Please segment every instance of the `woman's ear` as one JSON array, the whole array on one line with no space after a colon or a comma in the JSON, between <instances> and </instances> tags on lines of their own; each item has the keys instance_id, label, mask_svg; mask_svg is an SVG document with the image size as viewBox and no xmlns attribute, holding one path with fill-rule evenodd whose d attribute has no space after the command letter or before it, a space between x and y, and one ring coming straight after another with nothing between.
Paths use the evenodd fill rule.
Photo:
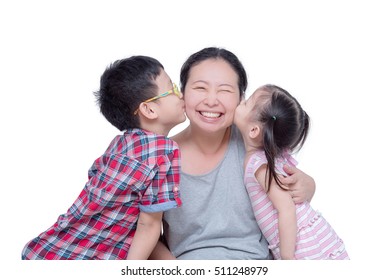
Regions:
<instances>
[{"instance_id":1,"label":"woman's ear","mask_svg":"<svg viewBox=\"0 0 389 280\"><path fill-rule=\"evenodd\" d=\"M158 114L156 108L154 108L155 104L151 102L150 103L142 102L139 106L139 114L140 114L144 117L150 120L156 119L158 116Z\"/></svg>"},{"instance_id":2,"label":"woman's ear","mask_svg":"<svg viewBox=\"0 0 389 280\"><path fill-rule=\"evenodd\" d=\"M252 125L251 125L249 133L249 137L253 139L259 136L260 134L260 127L258 125L254 124Z\"/></svg>"}]
</instances>

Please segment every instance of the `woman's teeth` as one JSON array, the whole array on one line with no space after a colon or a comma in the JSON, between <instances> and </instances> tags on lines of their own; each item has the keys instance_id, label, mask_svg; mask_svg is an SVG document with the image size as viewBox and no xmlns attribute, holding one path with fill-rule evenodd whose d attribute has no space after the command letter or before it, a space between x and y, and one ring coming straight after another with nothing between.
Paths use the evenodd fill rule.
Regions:
<instances>
[{"instance_id":1,"label":"woman's teeth","mask_svg":"<svg viewBox=\"0 0 389 280\"><path fill-rule=\"evenodd\" d=\"M200 112L201 115L205 117L212 118L217 118L221 116L221 113L207 112Z\"/></svg>"}]
</instances>

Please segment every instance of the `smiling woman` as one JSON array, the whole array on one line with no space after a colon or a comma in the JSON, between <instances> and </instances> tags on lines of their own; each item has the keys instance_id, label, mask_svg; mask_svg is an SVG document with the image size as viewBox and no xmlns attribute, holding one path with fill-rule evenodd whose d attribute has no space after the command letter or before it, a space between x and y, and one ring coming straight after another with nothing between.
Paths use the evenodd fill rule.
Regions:
<instances>
[{"instance_id":1,"label":"smiling woman","mask_svg":"<svg viewBox=\"0 0 389 280\"><path fill-rule=\"evenodd\" d=\"M266 241L257 226L243 182L243 163L245 151L241 136L236 128L232 126L235 109L244 95L247 85L247 76L242 64L234 54L224 49L214 48L206 48L190 56L181 69L181 85L184 96L187 116L190 122L189 126L173 138L179 145L182 157L182 167L180 187L183 206L179 209L174 209L164 214L164 230L166 242L171 251L161 242L156 246L151 258L206 259L267 259L271 258ZM313 179L296 169L294 171L297 183L295 187L308 198L312 197L314 189Z\"/></svg>"},{"instance_id":2,"label":"smiling woman","mask_svg":"<svg viewBox=\"0 0 389 280\"><path fill-rule=\"evenodd\" d=\"M231 125L233 118L233 113L241 97L239 93L238 78L232 67L225 61L221 59L210 59L202 62L192 68L186 85L184 90L185 94L185 100L186 110L188 117L191 121L191 125L210 132L222 132Z\"/></svg>"}]
</instances>

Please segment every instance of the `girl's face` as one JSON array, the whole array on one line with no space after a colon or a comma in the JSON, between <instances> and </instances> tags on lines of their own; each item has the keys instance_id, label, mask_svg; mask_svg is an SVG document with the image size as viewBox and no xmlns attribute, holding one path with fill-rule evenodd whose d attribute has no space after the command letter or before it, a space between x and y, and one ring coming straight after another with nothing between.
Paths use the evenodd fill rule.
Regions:
<instances>
[{"instance_id":1,"label":"girl's face","mask_svg":"<svg viewBox=\"0 0 389 280\"><path fill-rule=\"evenodd\" d=\"M235 110L234 119L234 123L241 132L242 136L245 137L249 132L253 124L258 124L258 122L255 118L255 114L254 108L258 102L264 103L263 99L259 100L258 98L268 96L265 92L259 89L257 89L249 98L248 100L242 100ZM261 104L258 105L261 106Z\"/></svg>"},{"instance_id":2,"label":"girl's face","mask_svg":"<svg viewBox=\"0 0 389 280\"><path fill-rule=\"evenodd\" d=\"M251 114L252 115L255 104L255 94L256 93L252 94L248 100L242 100L235 110L234 119L234 123L241 132L243 136L244 135L245 135L250 123L252 120Z\"/></svg>"},{"instance_id":3,"label":"girl's face","mask_svg":"<svg viewBox=\"0 0 389 280\"><path fill-rule=\"evenodd\" d=\"M196 126L208 132L215 132L227 128L232 125L234 115L234 111L239 102L240 97L238 83L238 76L231 66L227 62L222 59L206 59L190 69L188 80L184 90L184 95L186 114L192 125Z\"/></svg>"}]
</instances>

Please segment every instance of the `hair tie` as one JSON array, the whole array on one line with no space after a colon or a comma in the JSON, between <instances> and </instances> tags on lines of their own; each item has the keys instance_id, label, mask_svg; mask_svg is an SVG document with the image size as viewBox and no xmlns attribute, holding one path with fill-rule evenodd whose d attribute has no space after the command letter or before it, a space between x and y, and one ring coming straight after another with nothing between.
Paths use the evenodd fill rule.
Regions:
<instances>
[{"instance_id":1,"label":"hair tie","mask_svg":"<svg viewBox=\"0 0 389 280\"><path fill-rule=\"evenodd\" d=\"M273 115L272 118L274 121L277 119L276 116Z\"/></svg>"}]
</instances>

